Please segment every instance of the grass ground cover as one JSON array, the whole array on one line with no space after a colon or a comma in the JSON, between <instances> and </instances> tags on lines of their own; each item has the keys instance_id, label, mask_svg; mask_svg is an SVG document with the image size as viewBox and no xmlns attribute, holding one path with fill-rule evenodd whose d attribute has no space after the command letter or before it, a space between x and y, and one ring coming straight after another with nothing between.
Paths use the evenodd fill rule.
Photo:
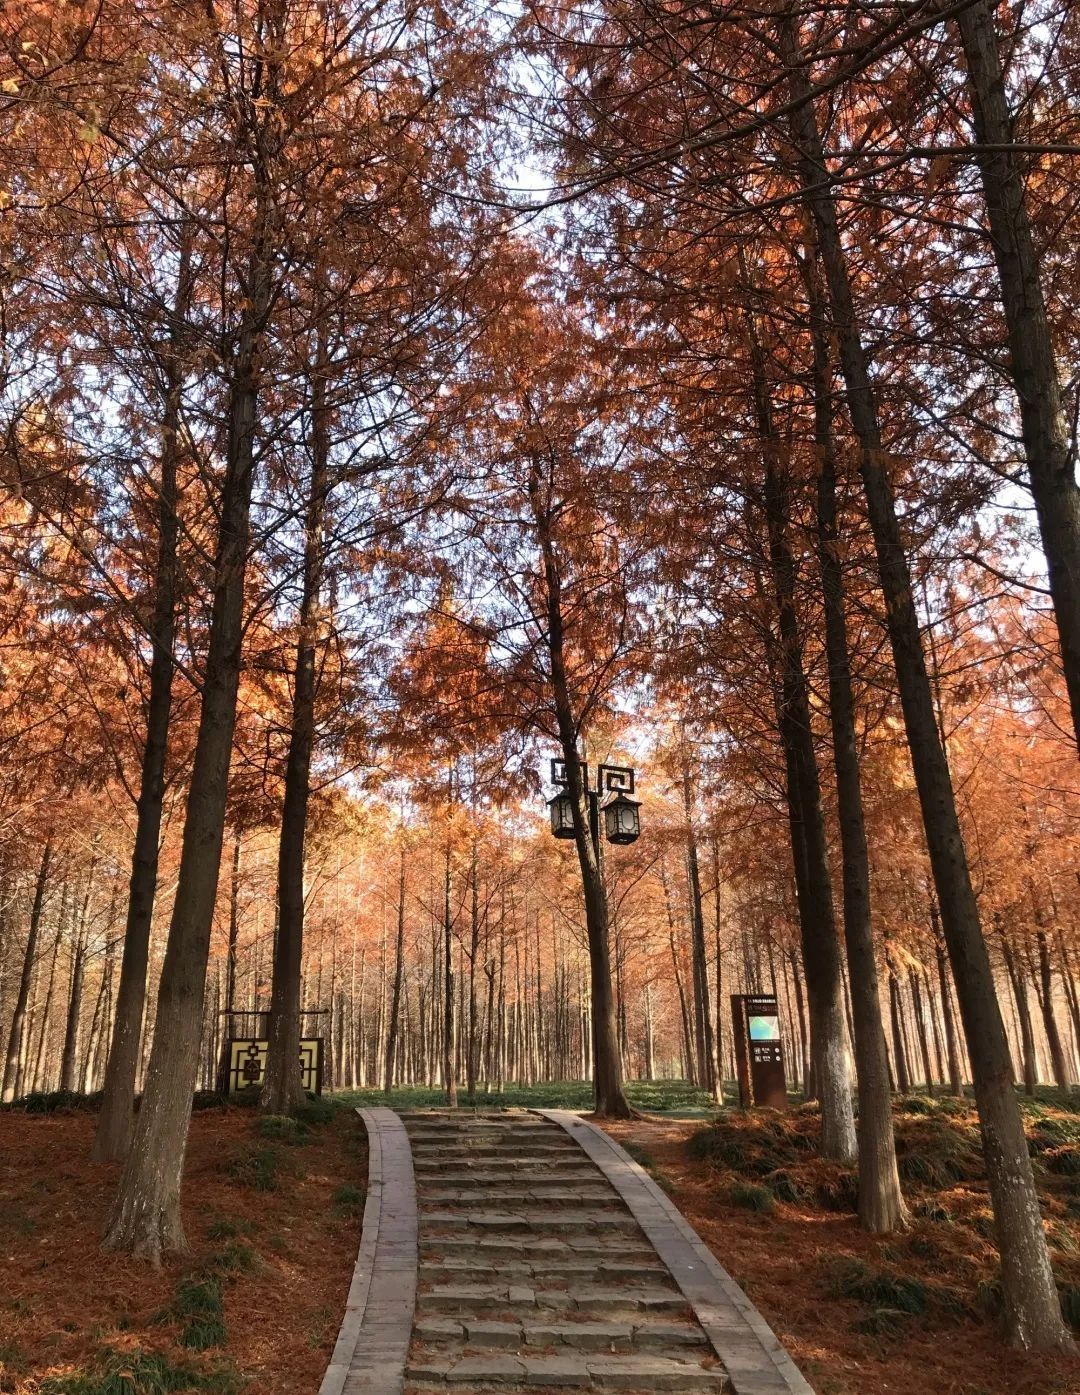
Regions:
<instances>
[{"instance_id":1,"label":"grass ground cover","mask_svg":"<svg viewBox=\"0 0 1080 1395\"><path fill-rule=\"evenodd\" d=\"M249 1109L209 1104L193 1114L182 1198L191 1254L158 1270L99 1248L118 1168L87 1161L95 1118L83 1101L41 1100L0 1114L0 1391L7 1395L160 1395L173 1391L203 1391L221 1395L315 1395L342 1317L361 1227L367 1151L362 1125L351 1110L316 1104L301 1121L262 1118Z\"/></svg>"},{"instance_id":2,"label":"grass ground cover","mask_svg":"<svg viewBox=\"0 0 1080 1395\"><path fill-rule=\"evenodd\" d=\"M819 1117L811 1105L781 1113L728 1110L704 1124L663 1118L605 1126L642 1160L761 1310L820 1395L889 1395L906 1389L924 1395L1078 1395L1078 1364L1065 1359L1029 1358L1007 1351L998 1339L999 1265L972 1101L912 1096L895 1102L898 1160L913 1219L909 1231L890 1237L869 1237L856 1226L854 1173L816 1157ZM1080 1332L1080 1098L1042 1090L1035 1099L1020 1099L1064 1313Z\"/></svg>"}]
</instances>

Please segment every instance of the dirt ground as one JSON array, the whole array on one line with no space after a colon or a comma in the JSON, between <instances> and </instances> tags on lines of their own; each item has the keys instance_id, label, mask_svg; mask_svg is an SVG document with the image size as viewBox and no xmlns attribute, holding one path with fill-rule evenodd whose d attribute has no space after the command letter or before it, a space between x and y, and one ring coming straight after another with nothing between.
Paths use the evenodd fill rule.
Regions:
<instances>
[{"instance_id":1,"label":"dirt ground","mask_svg":"<svg viewBox=\"0 0 1080 1395\"><path fill-rule=\"evenodd\" d=\"M942 1232L962 1229L919 1220L905 1237L875 1238L860 1231L853 1216L778 1203L770 1214L758 1214L730 1201L730 1178L687 1152L686 1140L701 1124L671 1121L604 1125L613 1136L635 1149L716 1255L761 1311L819 1395L1080 1395L1080 1360L1025 1356L1007 1350L999 1339L993 1319L974 1311L977 1240L957 1236L954 1255L942 1241ZM857 1300L833 1296L832 1275L848 1259L904 1272L944 1291L951 1278L971 1290L969 1311L930 1312L909 1319L900 1315L895 1330L875 1333L857 1330L867 1311Z\"/></svg>"},{"instance_id":2,"label":"dirt ground","mask_svg":"<svg viewBox=\"0 0 1080 1395\"><path fill-rule=\"evenodd\" d=\"M183 1194L185 1228L193 1253L158 1270L129 1257L103 1252L100 1243L119 1168L87 1161L96 1116L88 1112L36 1116L13 1112L0 1113L0 1391L31 1395L58 1378L92 1366L105 1349L127 1354L149 1351L223 1375L222 1389L238 1374L246 1395L299 1395L317 1390L339 1328L359 1241L366 1167L362 1128L352 1111L341 1111L334 1122L312 1127L299 1143L266 1139L252 1110L217 1108L193 1115ZM178 1283L210 1273L223 1294L225 1339L201 1351L181 1342L184 1320L175 1313Z\"/></svg>"}]
</instances>

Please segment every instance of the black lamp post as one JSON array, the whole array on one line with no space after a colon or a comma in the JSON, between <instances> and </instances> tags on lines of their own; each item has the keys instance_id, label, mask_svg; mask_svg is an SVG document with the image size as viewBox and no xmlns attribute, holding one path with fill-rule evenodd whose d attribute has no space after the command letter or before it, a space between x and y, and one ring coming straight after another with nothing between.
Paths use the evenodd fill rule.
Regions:
<instances>
[{"instance_id":1,"label":"black lamp post","mask_svg":"<svg viewBox=\"0 0 1080 1395\"><path fill-rule=\"evenodd\" d=\"M584 789L588 800L589 828L598 860L600 852L601 813L603 817L604 832L608 842L623 845L634 842L640 834L639 801L634 797L635 773L632 768L603 764L597 767L597 789L590 788L588 763L583 761L580 765ZM552 832L556 838L570 839L574 838L573 801L566 788L567 780L565 761L559 758L551 758L551 781L557 792L548 802Z\"/></svg>"}]
</instances>

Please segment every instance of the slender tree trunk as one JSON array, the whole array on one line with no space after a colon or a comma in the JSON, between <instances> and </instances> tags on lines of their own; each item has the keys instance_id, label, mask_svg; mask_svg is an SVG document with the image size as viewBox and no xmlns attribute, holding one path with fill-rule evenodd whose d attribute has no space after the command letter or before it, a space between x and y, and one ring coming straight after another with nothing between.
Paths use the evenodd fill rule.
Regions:
<instances>
[{"instance_id":1,"label":"slender tree trunk","mask_svg":"<svg viewBox=\"0 0 1080 1395\"><path fill-rule=\"evenodd\" d=\"M8 1041L3 1082L3 1101L7 1103L14 1099L20 1063L25 1054L26 1019L28 1002L35 963L45 895L53 853L53 837L51 832L46 839L36 880L30 915L27 940Z\"/></svg>"},{"instance_id":2,"label":"slender tree trunk","mask_svg":"<svg viewBox=\"0 0 1080 1395\"><path fill-rule=\"evenodd\" d=\"M999 922L998 928L1002 951L1015 1002L1021 1042L1023 1083L1026 1095L1033 1096L1037 1082L1037 1070L1034 1034L1027 989L1027 980L1003 927Z\"/></svg>"},{"instance_id":3,"label":"slender tree trunk","mask_svg":"<svg viewBox=\"0 0 1080 1395\"><path fill-rule=\"evenodd\" d=\"M780 25L781 50L795 106L791 120L804 196L815 219L853 428L860 447L860 470L876 549L889 635L930 859L970 1053L988 1177L1001 1255L1006 1327L1010 1342L1019 1347L1046 1349L1073 1346L1062 1317L1050 1263L1022 1121L1012 1085L1008 1046L974 893L948 765L937 728L919 623L867 358L857 327L852 291L808 75L799 48L794 21L789 11Z\"/></svg>"},{"instance_id":4,"label":"slender tree trunk","mask_svg":"<svg viewBox=\"0 0 1080 1395\"><path fill-rule=\"evenodd\" d=\"M207 959L221 860L244 627L244 587L248 555L262 330L270 302L269 209L261 206L256 216L257 242L247 277L250 303L238 338L232 373L227 444L207 655L204 670L201 714L188 795L177 888L159 988L154 1035L143 1098L105 1239L108 1248L131 1251L158 1264L166 1253L186 1250L180 1205L180 1189L193 1091L198 1070Z\"/></svg>"},{"instance_id":5,"label":"slender tree trunk","mask_svg":"<svg viewBox=\"0 0 1080 1395\"><path fill-rule=\"evenodd\" d=\"M65 886L61 902L61 909L54 938L37 1047L29 1082L31 1090L40 1091L46 1088L47 1053L56 979L56 973L66 916L66 898L67 890Z\"/></svg>"},{"instance_id":6,"label":"slender tree trunk","mask_svg":"<svg viewBox=\"0 0 1080 1395\"><path fill-rule=\"evenodd\" d=\"M896 1161L888 1062L872 929L870 870L848 645L836 497L837 476L832 421L832 371L826 336L825 313L815 265L810 264L807 275L813 347L815 441L820 462L817 496L818 554L824 609L829 701L841 847L845 946L849 971L858 1094L858 1211L861 1226L873 1233L888 1233L908 1223Z\"/></svg>"},{"instance_id":7,"label":"slender tree trunk","mask_svg":"<svg viewBox=\"0 0 1080 1395\"><path fill-rule=\"evenodd\" d=\"M477 1014L476 971L479 952L479 934L480 924L478 890L478 856L477 841L474 834L470 870L470 924L468 986L468 1021L465 1057L467 1096L470 1103L475 1103L478 1064L477 1057Z\"/></svg>"},{"instance_id":8,"label":"slender tree trunk","mask_svg":"<svg viewBox=\"0 0 1080 1395\"><path fill-rule=\"evenodd\" d=\"M750 324L748 338L753 367L755 409L764 458L766 531L779 632L777 719L786 762L794 864L809 1009L815 1084L822 1108L822 1155L847 1163L855 1163L857 1152L854 1113L845 1049L845 1032L840 959L817 762L795 593L795 563L788 537L790 492L781 461L782 448L775 431L761 351L755 328Z\"/></svg>"},{"instance_id":9,"label":"slender tree trunk","mask_svg":"<svg viewBox=\"0 0 1080 1395\"><path fill-rule=\"evenodd\" d=\"M682 789L692 941L692 952L696 1037L698 1049L698 1074L701 1084L715 1096L717 1087L717 1069L710 998L698 850L693 818L693 791L688 757L682 770Z\"/></svg>"},{"instance_id":10,"label":"slender tree trunk","mask_svg":"<svg viewBox=\"0 0 1080 1395\"><path fill-rule=\"evenodd\" d=\"M170 339L170 351L164 361L165 388L157 517L158 539L150 636L152 648L143 750L126 921L111 1045L107 1062L102 1105L90 1154L94 1161L118 1161L127 1155L134 1124L134 1105L146 995L150 939L156 893L172 695L177 595L178 471L180 452L183 369L179 351L192 291L190 251L186 239L182 247Z\"/></svg>"},{"instance_id":11,"label":"slender tree trunk","mask_svg":"<svg viewBox=\"0 0 1080 1395\"><path fill-rule=\"evenodd\" d=\"M930 911L935 941L935 953L937 962L939 986L945 1030L948 1067L949 1093L960 1098L963 1093L963 1079L950 989L949 972L946 951L940 937L940 923L936 905L932 903Z\"/></svg>"},{"instance_id":12,"label":"slender tree trunk","mask_svg":"<svg viewBox=\"0 0 1080 1395\"><path fill-rule=\"evenodd\" d=\"M457 1079L455 1069L455 988L453 962L452 876L449 822L444 858L443 901L443 963L444 987L442 1038L443 1085L446 1092L448 1107L457 1108ZM448 780L448 820L452 801L452 774Z\"/></svg>"},{"instance_id":13,"label":"slender tree trunk","mask_svg":"<svg viewBox=\"0 0 1080 1395\"><path fill-rule=\"evenodd\" d=\"M543 563L552 693L566 780L573 811L575 838L583 886L591 973L594 1105L597 1116L627 1118L633 1113L624 1093L611 972L608 900L600 863L599 822L595 799L589 798L578 753L579 732L573 711L565 660L562 586L549 512L541 498L540 467L534 463L529 482L529 496Z\"/></svg>"},{"instance_id":14,"label":"slender tree trunk","mask_svg":"<svg viewBox=\"0 0 1080 1395\"><path fill-rule=\"evenodd\" d=\"M804 994L795 951L791 950L788 955L794 987L798 1017L800 1056L802 1064L803 1087L806 1098L812 1098L813 1085L812 1081Z\"/></svg>"},{"instance_id":15,"label":"slender tree trunk","mask_svg":"<svg viewBox=\"0 0 1080 1395\"><path fill-rule=\"evenodd\" d=\"M918 972L912 968L908 974L916 1032L924 1074L927 1095L934 1096L934 1086L929 1044L923 1007L921 987Z\"/></svg>"},{"instance_id":16,"label":"slender tree trunk","mask_svg":"<svg viewBox=\"0 0 1080 1395\"><path fill-rule=\"evenodd\" d=\"M1023 176L1013 144L1015 119L1008 105L993 7L988 0L978 0L958 12L957 20L966 64L975 136L982 148L975 154L987 206L991 245L997 265L1010 355L1010 373L1019 404L1021 433L1044 552L1076 739L1080 745L1080 494L1051 332L1041 283L1039 261L1025 201Z\"/></svg>"},{"instance_id":17,"label":"slender tree trunk","mask_svg":"<svg viewBox=\"0 0 1080 1395\"><path fill-rule=\"evenodd\" d=\"M888 964L888 976L890 1007L890 1016L897 1084L900 1094L905 1095L910 1092L911 1086L907 1057L901 1022L901 1005L899 983L891 963Z\"/></svg>"},{"instance_id":18,"label":"slender tree trunk","mask_svg":"<svg viewBox=\"0 0 1080 1395\"><path fill-rule=\"evenodd\" d=\"M397 918L395 944L394 973L392 986L386 1050L386 1064L383 1085L384 1093L389 1095L393 1087L404 965L405 896L406 886L406 868L404 838L402 830L399 869Z\"/></svg>"},{"instance_id":19,"label":"slender tree trunk","mask_svg":"<svg viewBox=\"0 0 1080 1395\"><path fill-rule=\"evenodd\" d=\"M80 1024L85 971L86 943L86 903L83 908L76 931L64 1039L61 1063L60 1086L61 1090L74 1092L78 1089L79 1079L78 1065L79 1057ZM89 900L90 892L88 888L86 900Z\"/></svg>"},{"instance_id":20,"label":"slender tree trunk","mask_svg":"<svg viewBox=\"0 0 1080 1395\"><path fill-rule=\"evenodd\" d=\"M1063 1090L1068 1090L1073 1083L1069 1069L1053 1003L1053 974L1046 931L1041 925L1036 933L1039 962L1039 1000L1055 1084Z\"/></svg>"},{"instance_id":21,"label":"slender tree trunk","mask_svg":"<svg viewBox=\"0 0 1080 1395\"><path fill-rule=\"evenodd\" d=\"M305 846L310 792L310 771L315 738L316 666L319 612L324 562L324 526L329 483L329 410L325 401L329 356L323 319L317 329L313 369L310 376L310 441L311 471L305 513L305 539L289 747L286 767L278 861L278 926L273 965L265 1080L260 1101L262 1109L272 1114L289 1114L305 1103L300 1060L300 988L303 951Z\"/></svg>"}]
</instances>

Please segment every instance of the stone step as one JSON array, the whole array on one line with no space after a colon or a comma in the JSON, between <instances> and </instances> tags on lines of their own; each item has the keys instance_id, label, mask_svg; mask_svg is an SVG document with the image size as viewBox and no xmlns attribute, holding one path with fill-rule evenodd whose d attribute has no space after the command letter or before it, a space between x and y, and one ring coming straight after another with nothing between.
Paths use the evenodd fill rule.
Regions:
<instances>
[{"instance_id":1,"label":"stone step","mask_svg":"<svg viewBox=\"0 0 1080 1395\"><path fill-rule=\"evenodd\" d=\"M584 1261L578 1257L568 1259L530 1260L518 1258L492 1258L470 1251L459 1256L421 1261L419 1271L421 1280L432 1283L457 1283L465 1276L486 1282L502 1279L518 1282L531 1279L546 1280L561 1278L582 1280L597 1279L624 1281L662 1282L669 1276L663 1265L646 1259L624 1262L597 1257L591 1261Z\"/></svg>"},{"instance_id":2,"label":"stone step","mask_svg":"<svg viewBox=\"0 0 1080 1395\"><path fill-rule=\"evenodd\" d=\"M425 1108L404 1109L395 1111L403 1121L428 1121L454 1123L519 1123L551 1127L550 1121L530 1109L517 1107L489 1108L464 1106L453 1110L446 1108Z\"/></svg>"},{"instance_id":3,"label":"stone step","mask_svg":"<svg viewBox=\"0 0 1080 1395\"><path fill-rule=\"evenodd\" d=\"M528 1284L435 1284L421 1289L417 1296L417 1313L450 1312L457 1314L478 1314L494 1317L505 1311L595 1315L637 1313L690 1315L692 1311L683 1295L675 1289L656 1286L579 1285L563 1288L541 1288Z\"/></svg>"},{"instance_id":4,"label":"stone step","mask_svg":"<svg viewBox=\"0 0 1080 1395\"><path fill-rule=\"evenodd\" d=\"M514 1151L529 1155L567 1154L580 1158L580 1148L564 1133L543 1134L539 1137L521 1137L517 1130L506 1134L492 1134L479 1138L469 1133L409 1133L409 1141L415 1151L474 1156L482 1154L497 1154Z\"/></svg>"},{"instance_id":5,"label":"stone step","mask_svg":"<svg viewBox=\"0 0 1080 1395\"><path fill-rule=\"evenodd\" d=\"M563 1234L600 1233L619 1233L639 1236L641 1232L636 1222L628 1212L614 1209L610 1211L587 1209L513 1210L479 1209L443 1210L422 1211L419 1223L428 1235L440 1231L467 1230L492 1234L513 1232L538 1233L557 1231Z\"/></svg>"},{"instance_id":6,"label":"stone step","mask_svg":"<svg viewBox=\"0 0 1080 1395\"><path fill-rule=\"evenodd\" d=\"M500 1208L540 1206L553 1206L582 1207L623 1210L623 1204L616 1194L605 1185L573 1189L538 1184L530 1188L502 1188L495 1190L488 1187L449 1188L433 1186L418 1191L418 1200L422 1212L435 1207L442 1208L468 1207L475 1209L478 1204L488 1204Z\"/></svg>"},{"instance_id":7,"label":"stone step","mask_svg":"<svg viewBox=\"0 0 1080 1395\"><path fill-rule=\"evenodd\" d=\"M466 1386L472 1390L519 1385L551 1389L580 1388L656 1391L696 1391L716 1393L730 1388L723 1372L692 1361L652 1355L614 1355L577 1352L558 1356L519 1356L502 1353L459 1357L411 1356L406 1368L406 1380L418 1390L449 1385Z\"/></svg>"},{"instance_id":8,"label":"stone step","mask_svg":"<svg viewBox=\"0 0 1080 1395\"><path fill-rule=\"evenodd\" d=\"M418 1319L413 1334L429 1351L457 1347L519 1350L524 1347L565 1347L586 1351L674 1350L681 1354L699 1349L703 1355L711 1350L704 1333L697 1324L666 1321L591 1322L543 1321L507 1322L468 1317L462 1320L438 1317Z\"/></svg>"},{"instance_id":9,"label":"stone step","mask_svg":"<svg viewBox=\"0 0 1080 1395\"><path fill-rule=\"evenodd\" d=\"M420 1179L433 1173L452 1172L465 1172L512 1176L520 1172L531 1173L539 1171L556 1176L567 1174L596 1177L600 1175L596 1167L583 1167L580 1153L565 1152L536 1156L523 1153L499 1152L492 1151L478 1155L464 1150L449 1156L442 1149L413 1154L414 1171Z\"/></svg>"},{"instance_id":10,"label":"stone step","mask_svg":"<svg viewBox=\"0 0 1080 1395\"><path fill-rule=\"evenodd\" d=\"M417 1169L417 1183L421 1188L437 1184L446 1186L465 1185L497 1188L507 1186L590 1184L608 1186L594 1166L560 1164L538 1168L537 1164L498 1168L481 1162L470 1166L451 1168L435 1160L425 1159L423 1169Z\"/></svg>"},{"instance_id":11,"label":"stone step","mask_svg":"<svg viewBox=\"0 0 1080 1395\"><path fill-rule=\"evenodd\" d=\"M411 1134L418 1132L453 1132L475 1136L511 1133L555 1133L560 1131L558 1126L545 1120L527 1116L511 1119L456 1119L433 1116L403 1116L407 1132Z\"/></svg>"},{"instance_id":12,"label":"stone step","mask_svg":"<svg viewBox=\"0 0 1080 1395\"><path fill-rule=\"evenodd\" d=\"M480 1229L464 1233L460 1231L432 1235L421 1230L419 1241L420 1255L426 1259L448 1256L476 1256L480 1262L495 1262L508 1258L526 1261L565 1259L597 1264L609 1261L624 1262L644 1261L656 1263L656 1254L642 1237L635 1238L617 1233L594 1235L586 1231L567 1237L536 1235L526 1233L506 1235L492 1234Z\"/></svg>"}]
</instances>

